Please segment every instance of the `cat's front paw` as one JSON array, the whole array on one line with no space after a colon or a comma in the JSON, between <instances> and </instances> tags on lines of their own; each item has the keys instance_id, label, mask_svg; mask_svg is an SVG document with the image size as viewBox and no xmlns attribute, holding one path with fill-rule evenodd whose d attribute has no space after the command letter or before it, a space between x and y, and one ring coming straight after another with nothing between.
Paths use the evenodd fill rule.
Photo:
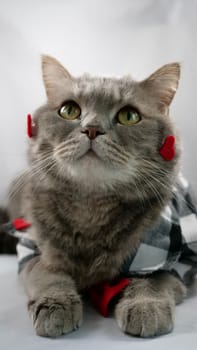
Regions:
<instances>
[{"instance_id":1,"label":"cat's front paw","mask_svg":"<svg viewBox=\"0 0 197 350\"><path fill-rule=\"evenodd\" d=\"M133 299L122 299L117 305L115 313L118 324L122 331L126 333L134 336L147 337L151 337L161 335L172 331L174 322L174 310L175 306L173 301L169 298L160 299L156 298L145 298L141 297Z\"/></svg>"},{"instance_id":2,"label":"cat's front paw","mask_svg":"<svg viewBox=\"0 0 197 350\"><path fill-rule=\"evenodd\" d=\"M48 337L57 337L75 330L81 326L82 322L82 304L79 296L70 296L63 302L57 299L44 297L36 301L29 302L28 307L33 320L34 327L36 331L37 335Z\"/></svg>"}]
</instances>

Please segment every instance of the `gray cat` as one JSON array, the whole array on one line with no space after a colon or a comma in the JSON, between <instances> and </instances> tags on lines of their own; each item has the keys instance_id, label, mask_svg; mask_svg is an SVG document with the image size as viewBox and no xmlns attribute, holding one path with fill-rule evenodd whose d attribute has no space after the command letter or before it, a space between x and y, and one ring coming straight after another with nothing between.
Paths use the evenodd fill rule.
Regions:
<instances>
[{"instance_id":1,"label":"gray cat","mask_svg":"<svg viewBox=\"0 0 197 350\"><path fill-rule=\"evenodd\" d=\"M33 116L32 136L29 149L29 169L13 183L10 194L9 210L11 218L22 216L32 223L26 237L34 244L33 253L21 260L20 277L28 297L28 307L37 335L55 337L77 329L82 323L82 293L102 282L112 282L121 277L129 277L129 282L122 291L114 306L114 311L117 322L122 331L135 336L148 337L166 333L172 330L174 321L175 305L183 300L186 290L183 280L176 271L175 263L180 263L181 253L171 243L171 228L167 233L162 231L161 219L166 217L168 209L173 213L176 198L180 153L180 141L169 116L169 107L177 89L180 73L179 63L166 64L144 81L137 82L130 77L116 78L97 78L86 75L79 78L71 76L56 59L44 55L42 63L44 81L48 100L46 105L37 110ZM161 261L162 254L155 254L156 250L167 252L167 256L171 256L171 265L167 257ZM165 247L158 248L159 236ZM154 246L151 254L145 259L146 252ZM137 265L137 258L140 264L145 258L143 268ZM147 265L150 259L156 260L151 266ZM20 247L25 248L24 242L17 247L20 254ZM169 220L165 219L165 224L169 225Z\"/></svg>"}]
</instances>

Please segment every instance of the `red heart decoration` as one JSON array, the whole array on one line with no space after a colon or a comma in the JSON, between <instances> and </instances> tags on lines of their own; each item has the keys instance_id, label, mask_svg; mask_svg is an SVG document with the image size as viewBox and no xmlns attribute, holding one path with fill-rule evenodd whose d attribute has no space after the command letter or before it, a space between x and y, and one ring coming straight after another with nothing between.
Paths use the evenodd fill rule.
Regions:
<instances>
[{"instance_id":1,"label":"red heart decoration","mask_svg":"<svg viewBox=\"0 0 197 350\"><path fill-rule=\"evenodd\" d=\"M96 307L103 317L107 317L109 305L113 298L119 294L125 287L129 285L130 281L130 279L126 278L121 278L112 285L111 284L107 282L91 287L88 291L88 294L91 300L95 307Z\"/></svg>"},{"instance_id":2,"label":"red heart decoration","mask_svg":"<svg viewBox=\"0 0 197 350\"><path fill-rule=\"evenodd\" d=\"M174 159L176 153L175 152L175 137L172 135L168 135L165 139L163 144L159 151L160 154L165 160L170 161Z\"/></svg>"},{"instance_id":3,"label":"red heart decoration","mask_svg":"<svg viewBox=\"0 0 197 350\"><path fill-rule=\"evenodd\" d=\"M27 134L30 138L36 135L36 126L32 119L32 118L31 114L28 114L27 117Z\"/></svg>"},{"instance_id":4,"label":"red heart decoration","mask_svg":"<svg viewBox=\"0 0 197 350\"><path fill-rule=\"evenodd\" d=\"M23 230L31 226L31 224L23 219L24 218L19 218L15 219L12 223L12 224L16 230Z\"/></svg>"},{"instance_id":5,"label":"red heart decoration","mask_svg":"<svg viewBox=\"0 0 197 350\"><path fill-rule=\"evenodd\" d=\"M28 114L27 117L27 135L31 138L33 136L32 129L32 118L31 114Z\"/></svg>"}]
</instances>

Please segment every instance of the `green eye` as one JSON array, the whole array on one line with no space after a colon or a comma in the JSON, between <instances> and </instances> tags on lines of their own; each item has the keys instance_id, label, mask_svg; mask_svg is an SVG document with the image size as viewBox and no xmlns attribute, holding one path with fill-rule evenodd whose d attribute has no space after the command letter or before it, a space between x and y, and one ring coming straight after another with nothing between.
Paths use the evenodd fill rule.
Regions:
<instances>
[{"instance_id":1,"label":"green eye","mask_svg":"<svg viewBox=\"0 0 197 350\"><path fill-rule=\"evenodd\" d=\"M131 107L129 106L127 106L123 108L118 112L117 117L119 123L126 126L130 126L135 124L139 122L141 119L141 118L138 112Z\"/></svg>"},{"instance_id":2,"label":"green eye","mask_svg":"<svg viewBox=\"0 0 197 350\"><path fill-rule=\"evenodd\" d=\"M59 111L59 115L63 118L67 120L73 120L77 119L80 115L81 114L81 110L79 106L76 102L72 101L68 101L63 104Z\"/></svg>"}]
</instances>

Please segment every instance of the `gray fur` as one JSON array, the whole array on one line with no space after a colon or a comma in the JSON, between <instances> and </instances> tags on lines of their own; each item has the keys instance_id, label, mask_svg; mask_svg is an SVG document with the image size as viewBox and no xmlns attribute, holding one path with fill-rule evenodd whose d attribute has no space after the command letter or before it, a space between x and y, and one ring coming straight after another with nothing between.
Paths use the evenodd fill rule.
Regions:
<instances>
[{"instance_id":1,"label":"gray fur","mask_svg":"<svg viewBox=\"0 0 197 350\"><path fill-rule=\"evenodd\" d=\"M29 169L14 183L10 192L10 213L12 217L22 215L33 223L30 233L43 254L28 263L21 273L21 279L29 299L29 308L37 334L44 336L57 336L75 329L82 324L82 304L79 294L85 289L99 282L113 279L119 275L119 271L126 258L136 249L145 231L153 226L164 206L170 197L179 167L180 149L178 137L169 116L169 106L174 95L178 84L180 69L177 63L166 65L142 82L136 82L131 77L116 78L98 78L85 75L79 78L73 78L54 58L43 56L43 76L48 99L48 103L35 112L36 135L30 140L29 155ZM116 308L115 315L122 330L134 335L151 336L171 331L173 325L175 301L183 298L185 290L180 281L170 275L163 278L159 277L133 280L124 293ZM130 127L117 124L116 113L126 105L131 105L138 110L142 118L139 123ZM79 120L66 121L59 116L58 112L63 102L73 100L78 103L82 112ZM159 150L165 137L170 134L176 135L176 157L167 163L159 154ZM82 131L88 127L95 127L101 134L91 141ZM144 283L147 288L141 288Z\"/></svg>"}]
</instances>

